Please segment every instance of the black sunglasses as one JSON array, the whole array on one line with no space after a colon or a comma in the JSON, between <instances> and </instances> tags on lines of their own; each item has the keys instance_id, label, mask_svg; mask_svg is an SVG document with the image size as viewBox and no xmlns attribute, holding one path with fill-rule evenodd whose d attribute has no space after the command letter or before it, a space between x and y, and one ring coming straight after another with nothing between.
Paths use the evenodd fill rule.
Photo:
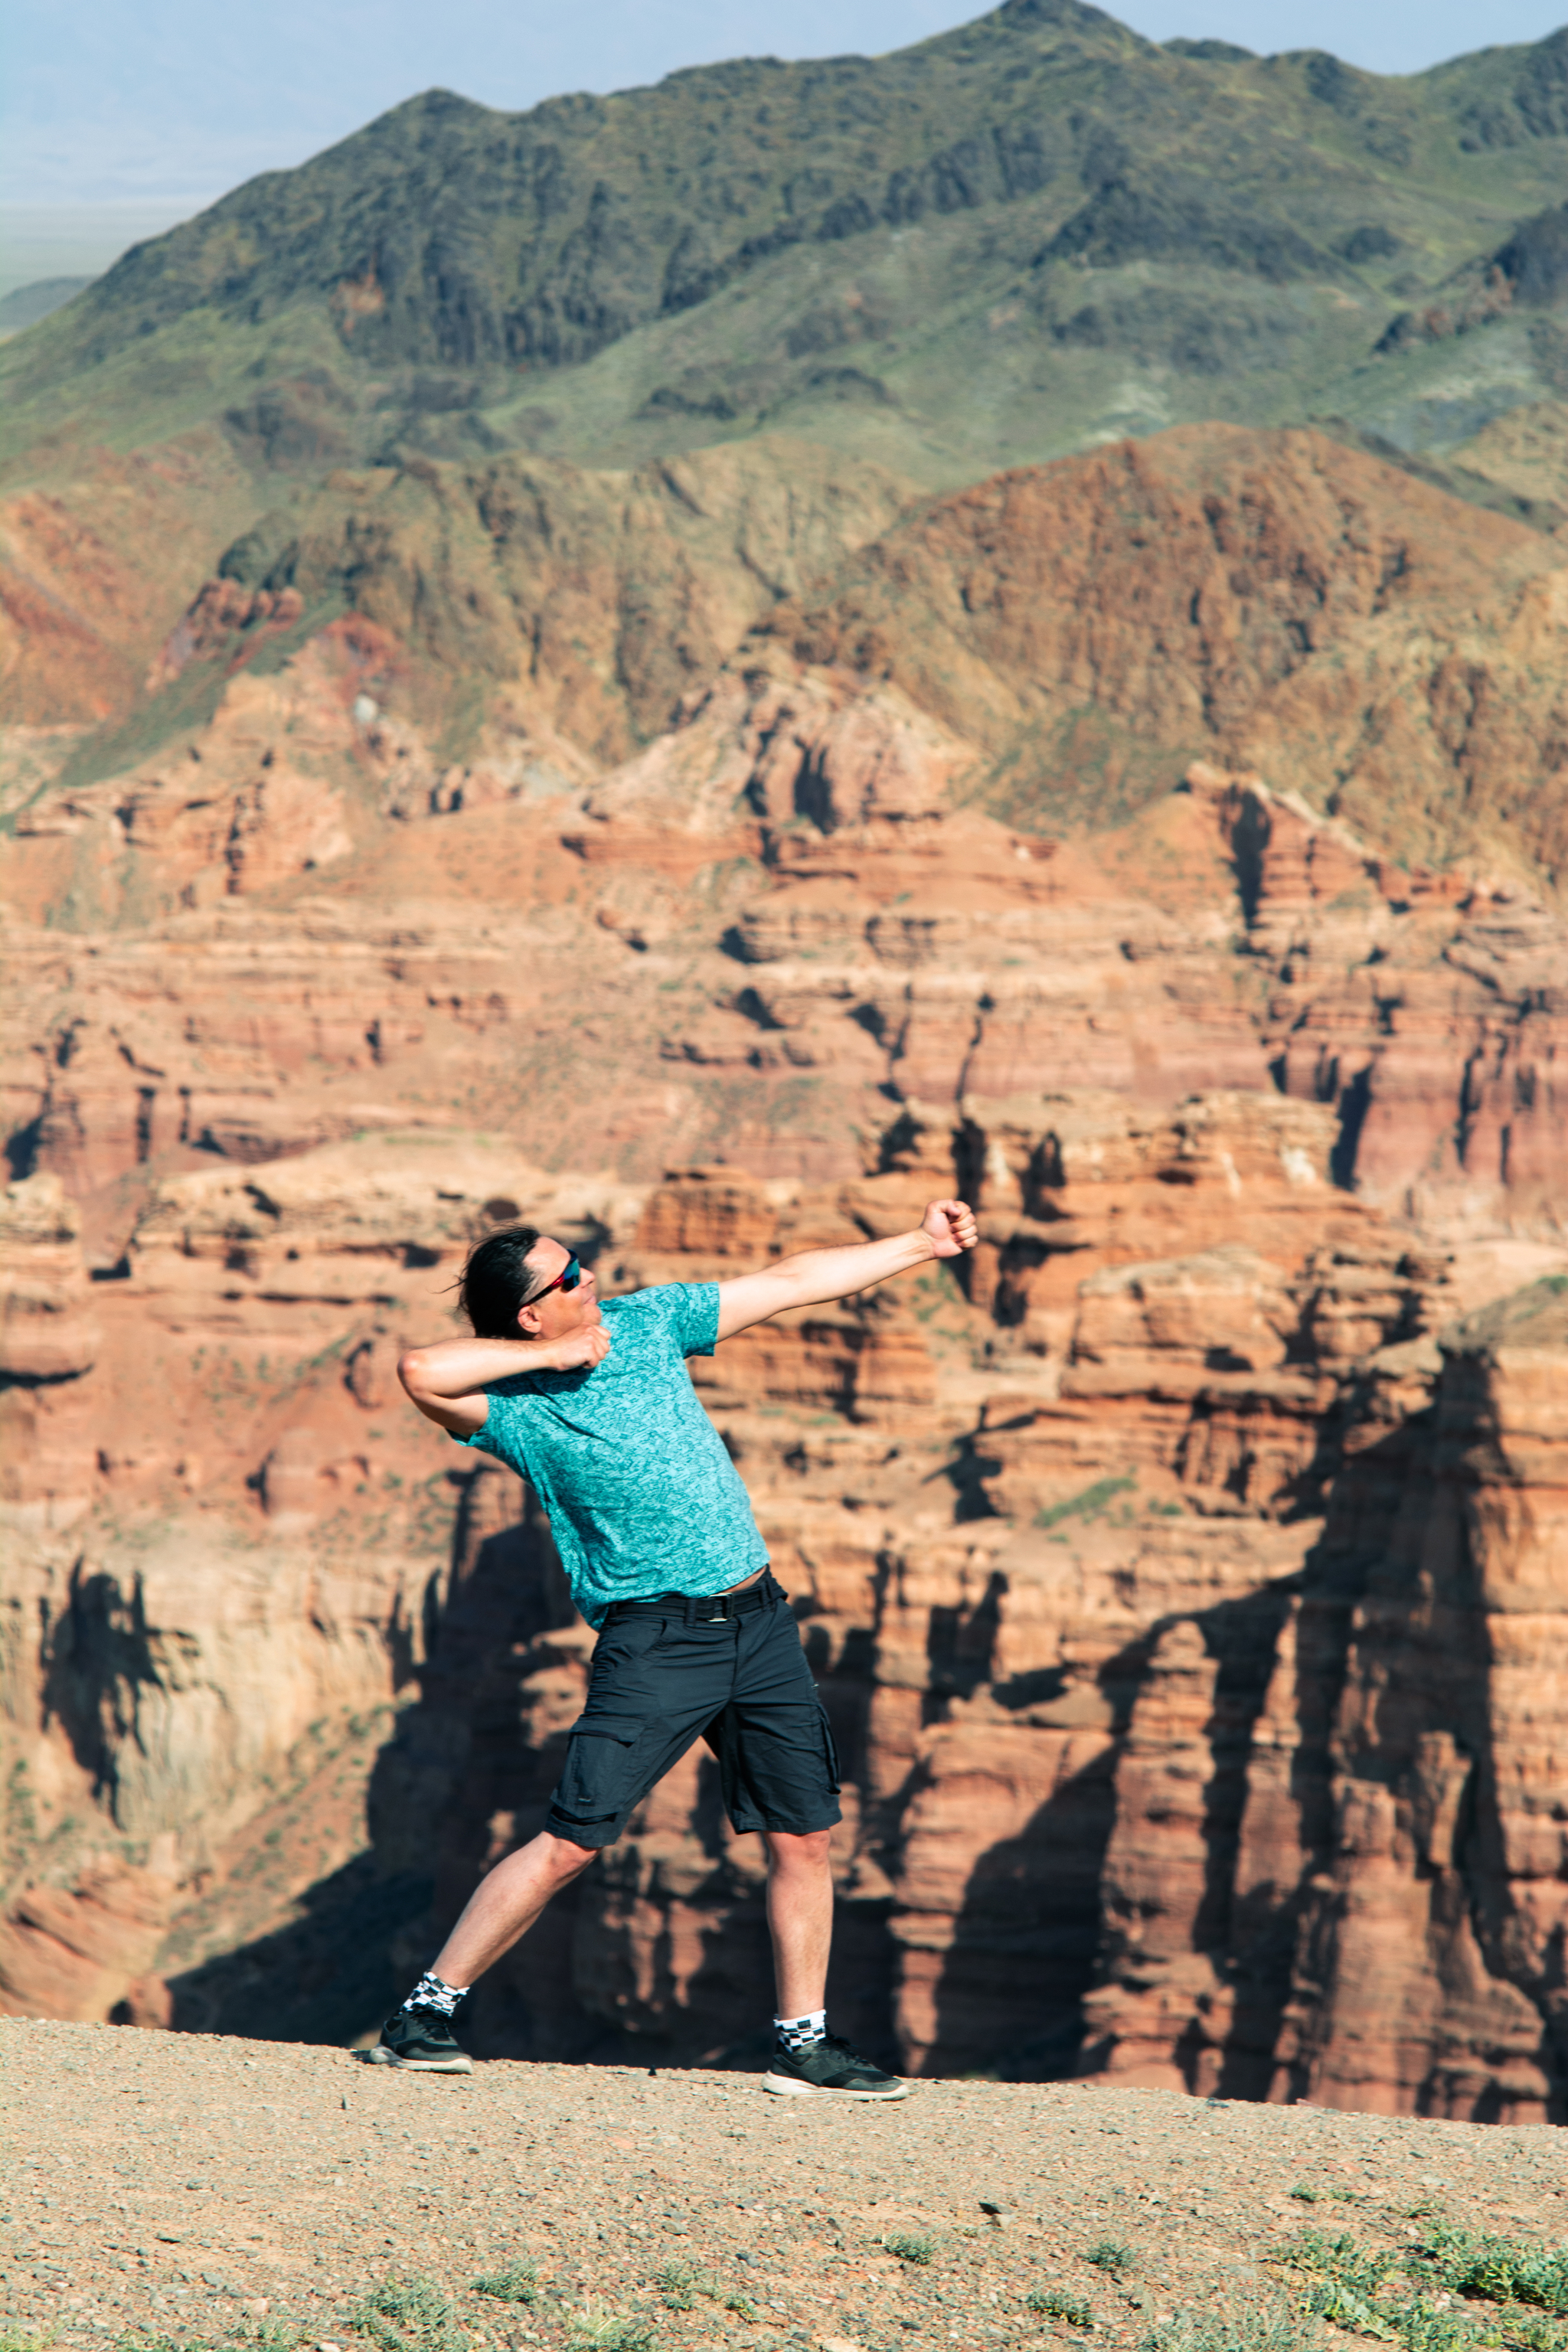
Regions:
<instances>
[{"instance_id":1,"label":"black sunglasses","mask_svg":"<svg viewBox=\"0 0 1568 2352\"><path fill-rule=\"evenodd\" d=\"M582 1267L576 1255L572 1254L561 1274L541 1290L522 1302L527 1307L537 1306L544 1297L557 1289L569 1293L578 1286L582 1278Z\"/></svg>"}]
</instances>

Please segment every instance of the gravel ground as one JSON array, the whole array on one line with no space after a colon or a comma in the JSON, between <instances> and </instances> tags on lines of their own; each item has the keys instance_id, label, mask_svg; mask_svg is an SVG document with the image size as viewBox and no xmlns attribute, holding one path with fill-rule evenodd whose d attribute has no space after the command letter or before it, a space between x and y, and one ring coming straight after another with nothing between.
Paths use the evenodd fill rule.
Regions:
<instances>
[{"instance_id":1,"label":"gravel ground","mask_svg":"<svg viewBox=\"0 0 1568 2352\"><path fill-rule=\"evenodd\" d=\"M1375 2249L1407 2242L1431 2220L1556 2244L1567 2222L1562 2134L1192 2100L1163 2093L946 2081L888 2107L770 2099L746 2075L487 2063L466 2079L374 2069L336 2049L20 2021L0 2021L4 2147L0 2198L0 2352L36 2335L65 2343L247 2344L436 2352L742 2345L759 2351L887 2352L918 2336L978 2351L1090 2336L1084 2312L1054 2321L1026 2300L1046 2289L1089 2306L1094 2344L1138 2346L1174 2315L1286 2308L1300 2282L1276 2251L1308 2226L1347 2232ZM474 2291L476 2279L531 2259L539 2280L532 2301L502 2302ZM416 2280L444 2291L450 2311L432 2296L366 2322L367 2295Z\"/></svg>"}]
</instances>

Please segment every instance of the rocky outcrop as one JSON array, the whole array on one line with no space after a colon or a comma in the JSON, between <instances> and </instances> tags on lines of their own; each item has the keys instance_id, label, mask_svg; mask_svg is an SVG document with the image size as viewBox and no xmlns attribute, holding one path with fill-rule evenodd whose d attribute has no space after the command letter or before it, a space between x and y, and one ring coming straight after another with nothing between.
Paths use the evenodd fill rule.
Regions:
<instances>
[{"instance_id":1,"label":"rocky outcrop","mask_svg":"<svg viewBox=\"0 0 1568 2352\"><path fill-rule=\"evenodd\" d=\"M186 432L174 442L125 453L101 446L60 449L39 451L43 463L29 486L7 497L0 509L0 668L9 726L76 728L123 717L135 709L162 639L174 628L220 546L251 522L261 501L254 481L222 431L211 425Z\"/></svg>"},{"instance_id":2,"label":"rocky outcrop","mask_svg":"<svg viewBox=\"0 0 1568 2352\"><path fill-rule=\"evenodd\" d=\"M135 2026L167 2027L173 2009L166 1986L150 1970L166 1930L176 1895L176 1880L155 1864L173 1862L164 1840L164 1853L153 1852L148 1865L138 1867L114 1854L88 1863L69 1888L37 1884L20 1892L0 1927L0 2000L7 2015L34 2015L91 2021L112 2016Z\"/></svg>"},{"instance_id":3,"label":"rocky outcrop","mask_svg":"<svg viewBox=\"0 0 1568 2352\"><path fill-rule=\"evenodd\" d=\"M584 1688L590 1636L573 1622L543 1527L508 1474L392 1415L395 1349L430 1318L468 1234L521 1206L592 1250L611 1284L719 1276L782 1250L906 1223L936 1182L973 1178L986 1238L967 1293L939 1269L887 1296L784 1318L698 1368L703 1392L744 1473L835 1723L847 1779L837 2004L916 2069L990 2066L1475 2112L1545 2112L1559 2095L1550 2056L1527 2089L1511 2050L1542 2023L1551 1921L1509 1925L1554 1787L1526 1722L1434 1685L1431 1732L1401 1703L1398 1757L1366 1765L1397 1676L1421 1684L1422 1643L1373 1606L1431 1482L1428 1392L1438 1379L1496 1435L1463 1472L1467 1500L1431 1527L1480 1529L1534 1611L1527 1542L1552 1546L1552 1333L1527 1302L1557 1299L1561 1278L1433 1339L1486 1269L1419 1248L1327 1181L1332 1114L1276 1097L1200 1097L1159 1118L1092 1093L904 1111L857 1181L825 1190L710 1165L648 1191L558 1180L456 1135L373 1139L162 1182L102 1302L99 1356L56 1388L119 1382L116 1444L80 1462L69 1536L37 1526L12 1640L11 1754L36 1811L0 1942L0 1992L11 2007L230 2027L262 2017L275 1969L314 1988L289 2013L301 2030L354 2030L493 1858L537 1825ZM482 2048L561 2055L637 2044L694 2056L742 2046L754 2025L763 1938L758 1858L724 1828L700 1750L657 1791L616 1853L482 1987L473 2022ZM1425 2040L1366 2001L1389 1968L1388 1920L1429 1900L1408 1869L1448 1839L1442 1915L1472 1958L1468 2010L1426 2001ZM1499 1872L1463 1787L1490 1726L1516 1857ZM1436 1647L1449 1678L1498 1647L1491 1634ZM132 1366L153 1352L163 1370L139 1423ZM1375 1892L1398 1869L1400 1806L1412 1821L1405 1894ZM1411 1950L1447 1984L1452 1973L1418 1922ZM216 1539L230 1564L217 1581L195 1572ZM1388 1803L1394 1844L1355 1826ZM373 1969L350 1919L379 1921Z\"/></svg>"},{"instance_id":4,"label":"rocky outcrop","mask_svg":"<svg viewBox=\"0 0 1568 2352\"><path fill-rule=\"evenodd\" d=\"M1018 469L929 503L866 551L831 598L785 604L763 625L805 661L845 666L901 687L926 711L985 749L990 793L1011 814L1043 829L1121 823L1173 782L1194 754L1252 769L1415 859L1563 866L1564 578L1555 543L1500 515L1458 512L1448 496L1307 431L1261 435L1208 424L1117 445L1048 467ZM1525 815L1516 797L1521 773L1538 779Z\"/></svg>"},{"instance_id":5,"label":"rocky outcrop","mask_svg":"<svg viewBox=\"0 0 1568 2352\"><path fill-rule=\"evenodd\" d=\"M100 1337L88 1305L88 1285L79 1245L78 1215L58 1176L41 1173L6 1186L0 1197L0 1377L29 1386L71 1378L91 1370Z\"/></svg>"},{"instance_id":6,"label":"rocky outcrop","mask_svg":"<svg viewBox=\"0 0 1568 2352\"><path fill-rule=\"evenodd\" d=\"M353 2036L425 1956L485 1865L538 1825L588 1658L536 1506L510 1475L415 1419L395 1384L398 1348L443 1327L461 1253L489 1224L526 1213L593 1257L606 1287L720 1276L787 1250L907 1227L934 1193L972 1199L982 1239L966 1263L744 1334L694 1373L751 1491L833 1721L846 1776L835 2010L857 2034L918 2070L1001 2069L1481 2116L1557 2114L1552 1725L1523 1684L1553 1657L1555 1292L1563 1250L1561 918L1502 870L1407 866L1279 776L1196 761L1118 826L1007 823L976 793L998 751L978 701L879 657L805 661L773 633L681 692L677 725L605 773L606 709L542 676L497 693L458 762L396 614L311 623L305 591L230 583L163 651L173 693L272 629L268 675L242 660L181 755L43 793L2 850L16 925L3 1068L14 1179L0 1210L6 1562L0 2002L186 2027ZM759 1856L727 1832L700 1749L652 1796L626 1841L480 1989L472 2030L491 2052L710 2056L746 2046L766 1971ZM1296 561L1371 487L1295 446L1250 561L1326 648L1377 636L1405 593L1389 516L1314 605ZM986 593L981 568L941 629L1047 681L1095 652L1161 743L1187 724L1168 668ZM1254 715L1307 671L1238 570L1216 583L1208 685ZM963 529L1070 517L1057 477L933 509L899 561ZM1183 446L1136 478L1195 545L1205 453Z\"/></svg>"},{"instance_id":7,"label":"rocky outcrop","mask_svg":"<svg viewBox=\"0 0 1568 2352\"><path fill-rule=\"evenodd\" d=\"M1306 435L1272 441L1215 431L1020 476L938 503L852 558L864 580L831 606L791 606L713 672L758 607L758 568L779 594L874 528L868 507L789 508L762 457L709 453L617 521L585 486L500 466L458 486L436 468L375 489L387 596L302 633L293 657L263 677L224 638L276 628L289 590L219 583L169 659L240 665L199 736L121 774L44 793L23 812L2 859L10 899L31 920L7 1077L19 1163L60 1172L85 1204L89 1253L100 1244L94 1197L130 1166L173 1166L208 1148L265 1157L350 1132L367 1104L444 1119L457 1099L505 1118L499 1033L515 1024L530 1107L566 1054L584 1081L522 1130L531 1157L637 1172L734 1152L758 1172L842 1178L885 1103L1106 1084L1151 1109L1215 1088L1276 1088L1338 1109L1334 1180L1426 1222L1527 1215L1549 1230L1564 1153L1555 1077L1562 922L1517 877L1549 840L1426 829L1443 863L1412 862L1427 835L1379 785L1364 842L1325 809L1329 722L1300 716L1312 679L1377 654L1405 708L1409 646L1510 588L1470 721L1444 718L1406 766L1479 811L1515 771L1555 774L1558 586L1539 538L1491 517L1457 541L1441 495ZM439 748L452 656L474 616L453 579L414 626L416 557L438 516L497 572L483 610L511 631L521 599L583 643L593 677L631 679L620 702L542 650L523 682L499 653L460 764ZM739 532L751 551L679 677L637 667L604 617L656 541L689 587ZM1086 694L1155 761L1136 789L1079 803L1065 741L1046 797L1011 792L1016 824L992 815L1019 729L1036 750ZM211 1010L189 1020L174 958L209 960ZM1215 625L1176 657L1219 555ZM1267 753L1267 770L1190 761L1199 746ZM677 722L637 757L601 772L672 709ZM886 656L848 625L871 597ZM1090 630L1081 587L1089 565L1105 608ZM1170 550L1168 580L1142 552L1151 531ZM1430 681L1421 709L1448 712L1450 688ZM1550 781L1530 803L1549 831Z\"/></svg>"},{"instance_id":8,"label":"rocky outcrop","mask_svg":"<svg viewBox=\"0 0 1568 2352\"><path fill-rule=\"evenodd\" d=\"M1389 1665L1356 1663L1389 1539L1430 1495L1430 1389L1458 1344L1431 1333L1484 1269L1409 1246L1324 1186L1308 1211L1263 1127L1237 1180L1254 1244L1109 1266L1137 1199L1106 1202L1100 1245L1083 1241L1067 1342L997 1364L1004 1328L959 1298L910 1301L935 1392L907 1377L892 1412L858 1410L813 1317L770 1332L763 1363L721 1352L703 1390L749 1479L834 1720L850 1782L840 1868L841 1956L834 1999L916 2068L1071 2072L1248 2097L1337 2095L1309 2037L1388 2027L1375 1886L1343 1838L1348 1693L1361 1673L1385 1703ZM745 1962L763 1965L756 1870L724 1829L700 1754L659 1790L575 1909L527 1941L480 1992L475 2028L495 2049L585 2051L605 2026L689 2052L742 2044L754 2023ZM1527 2084L1497 2036L1504 2014L1542 2042L1544 2016L1491 1959L1473 1963L1463 2029L1400 2030L1403 2075L1365 2069L1346 2103L1482 2116L1556 2113L1558 2074ZM443 1882L449 1911L481 1863L537 1826L584 1664L560 1633L513 1645L517 1680L488 1739L491 1759L448 1816L489 1830ZM711 1273L822 1226L822 1212L709 1170L662 1188L646 1209L626 1271ZM1453 1741L1416 1735L1415 1798L1455 1847L1443 1915L1464 1942L1497 1906L1484 1845L1467 1845ZM1195 1126L1245 1144L1247 1108L1196 1104L1147 1150L1151 1191ZM1363 1961L1321 1959L1334 1876L1373 1909ZM920 1194L936 1154L930 1137L919 1169L880 1175L839 1197L865 1223ZM458 1709L497 1629L474 1614L438 1714ZM1237 1213L1219 1151L1191 1179L1190 1210ZM1533 1513L1554 1509L1550 1475L1519 1459ZM1040 1106L1042 1133L1076 1108L1087 1145L1096 1106ZM971 1103L948 1151L971 1150L985 1107ZM1485 1645L1443 1642L1449 1672ZM1245 1371L1205 1364L1219 1328L1225 1353ZM1077 1183L1099 1187L1086 1150Z\"/></svg>"},{"instance_id":9,"label":"rocky outcrop","mask_svg":"<svg viewBox=\"0 0 1568 2352\"><path fill-rule=\"evenodd\" d=\"M1195 1833L1200 1783L1218 1792L1225 1720L1210 1657L1185 1642L1167 1657L1156 1703L1167 1716L1142 1760L1136 1706L1121 1766L1156 1778L1142 1822L1119 1811L1107 1854L1108 1937L1084 2013L1107 2074L1243 2095L1479 2120L1559 2120L1565 2093L1551 1965L1559 1856L1549 1822L1560 1801L1550 1699L1560 1638L1556 1568L1563 1555L1560 1394L1565 1359L1562 1275L1552 1276L1432 1336L1376 1350L1359 1370L1325 1517L1279 1602L1278 1633L1262 1658L1248 1752L1234 1753L1226 1842ZM1142 1897L1137 1935L1115 1948L1119 1915Z\"/></svg>"},{"instance_id":10,"label":"rocky outcrop","mask_svg":"<svg viewBox=\"0 0 1568 2352\"><path fill-rule=\"evenodd\" d=\"M778 434L661 459L628 476L509 452L473 466L437 466L420 457L356 475L340 467L268 513L266 493L218 436L200 434L118 462L102 452L84 479L52 496L28 491L0 510L0 674L10 673L16 720L133 720L133 735L184 744L195 709L235 671L268 668L302 641L301 614L317 632L348 604L351 629L383 638L380 653L362 652L363 687L370 700L441 708L460 678L485 697L497 721L542 741L556 734L590 767L625 758L667 725L682 693L715 670L773 604L831 576L845 555L882 532L912 500L916 488L880 467ZM141 591L132 566L159 572L155 591Z\"/></svg>"},{"instance_id":11,"label":"rocky outcrop","mask_svg":"<svg viewBox=\"0 0 1568 2352\"><path fill-rule=\"evenodd\" d=\"M57 1175L42 1173L8 1185L0 1198L0 1494L8 1515L18 1526L68 1527L85 1507L92 1488L94 1431L90 1408L84 1403L82 1380L99 1360L103 1332L91 1308L76 1211Z\"/></svg>"},{"instance_id":12,"label":"rocky outcrop","mask_svg":"<svg viewBox=\"0 0 1568 2352\"><path fill-rule=\"evenodd\" d=\"M53 1331L5 1381L7 1558L3 1738L10 1941L0 1938L0 2001L52 2015L170 2007L150 1978L247 1944L289 1915L294 1899L365 1853L365 1784L444 1605L473 1465L402 1406L394 1370L399 1348L450 1311L444 1289L470 1237L526 1197L584 1248L605 1239L632 1197L611 1178L563 1192L508 1149L451 1134L331 1150L274 1165L268 1192L231 1167L164 1181L141 1220L121 1268L91 1289L97 1330L70 1349ZM75 1296L61 1273L63 1206L58 1179L40 1175L8 1192L7 1307Z\"/></svg>"},{"instance_id":13,"label":"rocky outcrop","mask_svg":"<svg viewBox=\"0 0 1568 2352\"><path fill-rule=\"evenodd\" d=\"M1552 1197L1568 1143L1563 1092L1556 1073L1568 988L1561 919L1518 884L1392 861L1289 793L1271 792L1256 774L1228 777L1199 762L1187 782L1213 809L1230 848L1247 922L1246 950L1268 971L1271 992L1263 1033L1272 1078L1285 1094L1336 1105L1341 1121L1333 1173L1354 1178L1359 1196L1401 1208L1426 1226L1468 1230L1507 1199L1516 1217L1537 1213Z\"/></svg>"},{"instance_id":14,"label":"rocky outcrop","mask_svg":"<svg viewBox=\"0 0 1568 2352\"><path fill-rule=\"evenodd\" d=\"M1444 1330L1426 1371L1432 1401L1352 1620L1329 1748L1329 1811L1304 1886L1276 2089L1329 2105L1491 2119L1561 2119L1563 2099L1563 2024L1554 1955L1563 1936L1560 1735L1554 1701L1563 1645L1563 1562L1568 1556L1568 1459L1563 1402L1568 1362L1568 1278L1557 1274ZM1330 1532L1342 1556L1356 1537L1344 1525Z\"/></svg>"}]
</instances>

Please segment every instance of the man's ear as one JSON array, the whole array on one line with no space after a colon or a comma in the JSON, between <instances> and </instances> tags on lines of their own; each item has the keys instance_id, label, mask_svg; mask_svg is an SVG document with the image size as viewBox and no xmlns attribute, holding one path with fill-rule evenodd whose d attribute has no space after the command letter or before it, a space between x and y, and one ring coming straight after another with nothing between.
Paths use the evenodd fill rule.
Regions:
<instances>
[{"instance_id":1,"label":"man's ear","mask_svg":"<svg viewBox=\"0 0 1568 2352\"><path fill-rule=\"evenodd\" d=\"M520 1336L526 1340L539 1336L541 1328L537 1308L527 1307L519 1310L517 1321Z\"/></svg>"}]
</instances>

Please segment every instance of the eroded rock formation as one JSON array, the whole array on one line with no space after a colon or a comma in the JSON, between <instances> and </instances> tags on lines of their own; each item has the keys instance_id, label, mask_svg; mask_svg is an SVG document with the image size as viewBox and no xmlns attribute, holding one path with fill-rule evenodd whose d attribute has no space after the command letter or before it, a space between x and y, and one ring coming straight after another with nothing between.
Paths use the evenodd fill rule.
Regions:
<instances>
[{"instance_id":1,"label":"eroded rock formation","mask_svg":"<svg viewBox=\"0 0 1568 2352\"><path fill-rule=\"evenodd\" d=\"M14 1632L13 1749L52 1869L14 1895L0 1968L13 2006L230 2026L267 2010L273 1961L313 1990L287 2011L309 2030L347 2030L464 1897L477 1870L536 1826L584 1687L590 1638L571 1618L546 1535L509 1473L451 1449L393 1402L395 1348L430 1319L467 1235L523 1199L622 1284L716 1276L787 1248L897 1226L966 1171L987 1233L966 1293L937 1269L900 1291L781 1319L696 1368L700 1389L742 1468L834 1719L847 1775L837 2005L918 2069L997 2065L1466 2114L1553 2112L1552 1742L1516 1679L1550 1654L1562 1498L1553 1398L1564 1364L1559 1275L1464 1321L1456 1312L1529 1262L1422 1247L1328 1181L1332 1113L1271 1097L1201 1096L1154 1119L1103 1092L900 1115L861 1178L827 1189L711 1166L647 1188L563 1182L449 1134L332 1146L259 1169L165 1179L102 1301L95 1369L26 1391L37 1406L120 1378L118 1450L57 1447ZM726 1831L700 1749L655 1793L621 1847L480 1990L473 2025L481 2047L570 2054L622 2035L690 2056L745 2046L763 1956L758 1857ZM351 1925L382 1923L379 1971ZM1479 1620L1415 1631L1460 1605Z\"/></svg>"},{"instance_id":2,"label":"eroded rock formation","mask_svg":"<svg viewBox=\"0 0 1568 2352\"><path fill-rule=\"evenodd\" d=\"M487 1864L538 1822L587 1664L539 1513L510 1475L420 1423L395 1389L398 1347L442 1328L461 1253L490 1223L526 1213L594 1255L607 1286L719 1276L793 1247L899 1229L937 1192L974 1200L983 1238L968 1265L746 1334L695 1374L746 1478L835 1723L846 1771L836 2011L913 2068L1000 2067L1476 2116L1559 2114L1556 1698L1563 1337L1565 929L1512 866L1409 862L1279 777L1183 749L1166 790L1087 830L995 814L996 741L923 646L984 644L1016 684L1044 646L1062 693L1089 656L1172 752L1197 701L1144 657L975 592L910 625L910 656L753 635L735 588L667 733L608 772L642 721L554 670L489 702L462 761L442 753L403 614L303 619L282 587L212 591L160 656L182 677L259 629L303 633L266 676L242 661L180 751L42 793L0 851L16 926L4 1075L14 1181L0 1214L6 1526L3 2001L61 2014L346 2036L366 2029ZM552 2055L634 2046L691 2058L745 2049L766 1989L759 1855L727 1833L700 1750L655 1792L627 1838L479 1990L471 2022L480 2048ZM1203 658L1237 754L1316 671L1290 632L1390 651L1433 547L1372 513L1368 552L1315 590L1294 558L1387 482L1295 445L1242 558L1317 615L1215 576ZM954 534L1110 525L1111 460L935 507L898 557L917 586ZM1127 475L1183 548L1202 540L1204 445ZM1511 540L1531 627L1552 625L1548 590ZM1552 712L1535 688L1519 704L1541 763Z\"/></svg>"}]
</instances>

